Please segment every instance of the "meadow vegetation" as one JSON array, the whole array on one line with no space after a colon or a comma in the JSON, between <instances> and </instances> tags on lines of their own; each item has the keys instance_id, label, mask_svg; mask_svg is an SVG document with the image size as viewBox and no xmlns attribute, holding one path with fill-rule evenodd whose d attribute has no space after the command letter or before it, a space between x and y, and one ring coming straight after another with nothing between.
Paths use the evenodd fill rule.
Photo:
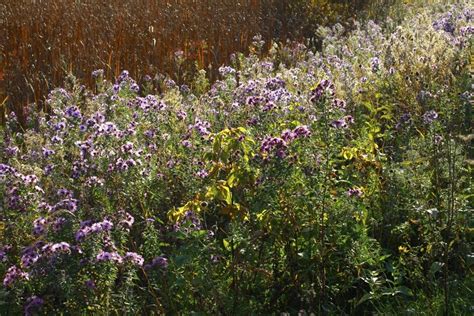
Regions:
<instances>
[{"instance_id":1,"label":"meadow vegetation","mask_svg":"<svg viewBox=\"0 0 474 316\"><path fill-rule=\"evenodd\" d=\"M472 313L473 135L470 77L474 8L467 0L448 5L442 1L421 5L400 6L383 21L354 22L349 29L340 24L318 27L319 50L297 42L273 43L267 49L262 36L253 37L247 54L233 53L211 83L205 69L196 70L184 83L165 75L137 79L124 69L113 81L106 79L109 69L92 71L94 82L90 90L70 74L62 87L51 90L46 101L48 111L38 111L34 104L27 108L24 125L13 112L9 112L0 146L0 274L3 284L0 290L0 314L8 314L186 314L263 315L269 314L364 315L380 314L421 315L467 315ZM174 69L181 69L187 54L179 51L171 55Z\"/></svg>"}]
</instances>

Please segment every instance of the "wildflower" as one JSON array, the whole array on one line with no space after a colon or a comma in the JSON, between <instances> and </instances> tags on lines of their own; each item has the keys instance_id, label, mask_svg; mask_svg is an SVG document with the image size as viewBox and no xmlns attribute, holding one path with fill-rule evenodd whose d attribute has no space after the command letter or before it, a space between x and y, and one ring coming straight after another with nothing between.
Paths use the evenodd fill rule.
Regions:
<instances>
[{"instance_id":1,"label":"wildflower","mask_svg":"<svg viewBox=\"0 0 474 316\"><path fill-rule=\"evenodd\" d=\"M192 147L192 143L188 140L183 140L181 143L184 147L189 148L191 148Z\"/></svg>"},{"instance_id":2,"label":"wildflower","mask_svg":"<svg viewBox=\"0 0 474 316\"><path fill-rule=\"evenodd\" d=\"M119 222L119 224L128 229L130 229L135 221L133 216L130 214L126 212L124 212L124 216L125 218Z\"/></svg>"},{"instance_id":3,"label":"wildflower","mask_svg":"<svg viewBox=\"0 0 474 316\"><path fill-rule=\"evenodd\" d=\"M166 87L169 89L176 87L176 84L174 80L168 78L168 80L167 78L164 82Z\"/></svg>"},{"instance_id":4,"label":"wildflower","mask_svg":"<svg viewBox=\"0 0 474 316\"><path fill-rule=\"evenodd\" d=\"M19 148L15 146L11 146L13 147L6 147L5 150L5 154L8 156L14 156L19 152Z\"/></svg>"},{"instance_id":5,"label":"wildflower","mask_svg":"<svg viewBox=\"0 0 474 316\"><path fill-rule=\"evenodd\" d=\"M51 247L51 250L53 254L59 252L66 252L70 253L70 246L68 243L64 242L60 242L60 243L53 244Z\"/></svg>"},{"instance_id":6,"label":"wildflower","mask_svg":"<svg viewBox=\"0 0 474 316\"><path fill-rule=\"evenodd\" d=\"M130 89L132 91L136 93L138 93L140 90L140 88L138 84L134 82L134 83L131 84Z\"/></svg>"},{"instance_id":7,"label":"wildflower","mask_svg":"<svg viewBox=\"0 0 474 316\"><path fill-rule=\"evenodd\" d=\"M96 257L96 259L98 262L107 261L114 262L119 264L123 262L123 258L116 252L106 252L104 251L102 249Z\"/></svg>"},{"instance_id":8,"label":"wildflower","mask_svg":"<svg viewBox=\"0 0 474 316\"><path fill-rule=\"evenodd\" d=\"M82 115L81 112L77 106L71 106L66 109L65 113L67 117L75 119L82 119Z\"/></svg>"},{"instance_id":9,"label":"wildflower","mask_svg":"<svg viewBox=\"0 0 474 316\"><path fill-rule=\"evenodd\" d=\"M294 136L295 134L295 138L302 137L308 137L311 135L311 131L309 130L308 126L304 125L302 126L300 126L296 127L293 131Z\"/></svg>"},{"instance_id":10,"label":"wildflower","mask_svg":"<svg viewBox=\"0 0 474 316\"><path fill-rule=\"evenodd\" d=\"M282 138L276 137L266 137L263 141L260 148L260 151L264 153L268 153L273 150L275 150L276 154L276 156L280 158L284 158L286 155L287 144Z\"/></svg>"},{"instance_id":11,"label":"wildflower","mask_svg":"<svg viewBox=\"0 0 474 316\"><path fill-rule=\"evenodd\" d=\"M50 164L49 164L45 166L43 170L43 171L46 177L47 176L51 174L53 169L54 169L54 165Z\"/></svg>"},{"instance_id":12,"label":"wildflower","mask_svg":"<svg viewBox=\"0 0 474 316\"><path fill-rule=\"evenodd\" d=\"M344 109L345 109L346 105L346 102L343 100L338 99L334 99L333 101L333 105L335 108Z\"/></svg>"},{"instance_id":13,"label":"wildflower","mask_svg":"<svg viewBox=\"0 0 474 316\"><path fill-rule=\"evenodd\" d=\"M179 110L176 115L178 119L182 121L185 120L186 116L187 118L187 113L185 111Z\"/></svg>"},{"instance_id":14,"label":"wildflower","mask_svg":"<svg viewBox=\"0 0 474 316\"><path fill-rule=\"evenodd\" d=\"M221 66L218 70L220 75L223 77L227 76L228 75L235 74L235 69L229 66Z\"/></svg>"},{"instance_id":15,"label":"wildflower","mask_svg":"<svg viewBox=\"0 0 474 316\"><path fill-rule=\"evenodd\" d=\"M343 118L344 119L335 120L330 123L330 126L337 129L344 129L348 127L346 120Z\"/></svg>"},{"instance_id":16,"label":"wildflower","mask_svg":"<svg viewBox=\"0 0 474 316\"><path fill-rule=\"evenodd\" d=\"M203 170L199 170L196 174L198 177L202 178L206 178L208 176L208 172L206 170L202 169Z\"/></svg>"},{"instance_id":17,"label":"wildflower","mask_svg":"<svg viewBox=\"0 0 474 316\"><path fill-rule=\"evenodd\" d=\"M345 116L344 115L344 120L347 122L345 123L352 124L355 122L353 116L349 115Z\"/></svg>"},{"instance_id":18,"label":"wildflower","mask_svg":"<svg viewBox=\"0 0 474 316\"><path fill-rule=\"evenodd\" d=\"M33 234L37 236L40 235L41 235L46 231L46 227L47 221L44 217L40 217L33 221L33 226L34 226L33 230Z\"/></svg>"},{"instance_id":19,"label":"wildflower","mask_svg":"<svg viewBox=\"0 0 474 316\"><path fill-rule=\"evenodd\" d=\"M57 231L61 230L61 229L64 225L66 223L66 219L63 217L59 217L52 223L53 230L57 232Z\"/></svg>"},{"instance_id":20,"label":"wildflower","mask_svg":"<svg viewBox=\"0 0 474 316\"><path fill-rule=\"evenodd\" d=\"M63 143L63 139L60 137L56 135L55 137L54 135L51 139L51 142L54 144L61 144Z\"/></svg>"},{"instance_id":21,"label":"wildflower","mask_svg":"<svg viewBox=\"0 0 474 316\"><path fill-rule=\"evenodd\" d=\"M119 84L128 79L129 79L129 72L127 70L123 70L119 77L118 76L117 83L119 83Z\"/></svg>"},{"instance_id":22,"label":"wildflower","mask_svg":"<svg viewBox=\"0 0 474 316\"><path fill-rule=\"evenodd\" d=\"M371 69L373 73L377 72L380 68L380 61L378 57L374 57L370 59Z\"/></svg>"},{"instance_id":23,"label":"wildflower","mask_svg":"<svg viewBox=\"0 0 474 316\"><path fill-rule=\"evenodd\" d=\"M17 280L20 279L28 279L28 274L22 271L22 270L15 266L11 266L7 271L4 278L3 283L4 286L7 287L9 286Z\"/></svg>"},{"instance_id":24,"label":"wildflower","mask_svg":"<svg viewBox=\"0 0 474 316\"><path fill-rule=\"evenodd\" d=\"M0 164L0 176L6 176L8 174L12 174L16 173L16 170L12 167L8 165L1 163Z\"/></svg>"},{"instance_id":25,"label":"wildflower","mask_svg":"<svg viewBox=\"0 0 474 316\"><path fill-rule=\"evenodd\" d=\"M93 224L91 227L91 232L96 233L98 233L112 230L113 226L113 223L106 219L105 218L102 222L98 222Z\"/></svg>"},{"instance_id":26,"label":"wildflower","mask_svg":"<svg viewBox=\"0 0 474 316\"><path fill-rule=\"evenodd\" d=\"M134 252L127 252L123 258L124 261L126 261L130 262L135 265L140 266L142 266L144 262L144 260L142 256Z\"/></svg>"},{"instance_id":27,"label":"wildflower","mask_svg":"<svg viewBox=\"0 0 474 316\"><path fill-rule=\"evenodd\" d=\"M39 260L40 258L39 254L32 250L33 249L28 248L26 252L22 255L21 260L21 266L25 268L27 268L31 266Z\"/></svg>"},{"instance_id":28,"label":"wildflower","mask_svg":"<svg viewBox=\"0 0 474 316\"><path fill-rule=\"evenodd\" d=\"M354 187L356 188L352 188L348 190L346 194L347 194L348 197L362 197L363 193L363 192L360 188Z\"/></svg>"},{"instance_id":29,"label":"wildflower","mask_svg":"<svg viewBox=\"0 0 474 316\"><path fill-rule=\"evenodd\" d=\"M296 138L296 134L291 130L290 129L286 129L282 132L281 137L285 142L290 142L294 139Z\"/></svg>"},{"instance_id":30,"label":"wildflower","mask_svg":"<svg viewBox=\"0 0 474 316\"><path fill-rule=\"evenodd\" d=\"M63 210L67 210L71 212L75 212L77 210L78 206L78 200L76 199L71 198L67 198L60 201L54 205L52 211L54 212L63 209Z\"/></svg>"},{"instance_id":31,"label":"wildflower","mask_svg":"<svg viewBox=\"0 0 474 316\"><path fill-rule=\"evenodd\" d=\"M438 117L437 111L431 110L426 112L423 115L423 120L425 124L430 124L435 121Z\"/></svg>"},{"instance_id":32,"label":"wildflower","mask_svg":"<svg viewBox=\"0 0 474 316\"><path fill-rule=\"evenodd\" d=\"M103 76L104 74L104 70L102 69L97 69L93 71L92 72L92 77L94 78L98 78Z\"/></svg>"},{"instance_id":33,"label":"wildflower","mask_svg":"<svg viewBox=\"0 0 474 316\"><path fill-rule=\"evenodd\" d=\"M268 79L265 85L266 88L270 90L276 90L280 88L285 88L286 84L284 80L278 77L276 77Z\"/></svg>"},{"instance_id":34,"label":"wildflower","mask_svg":"<svg viewBox=\"0 0 474 316\"><path fill-rule=\"evenodd\" d=\"M311 91L310 96L310 101L314 103L318 102L322 99L325 94L330 96L330 97L334 96L335 90L334 84L328 80L324 79L323 78L316 88Z\"/></svg>"}]
</instances>

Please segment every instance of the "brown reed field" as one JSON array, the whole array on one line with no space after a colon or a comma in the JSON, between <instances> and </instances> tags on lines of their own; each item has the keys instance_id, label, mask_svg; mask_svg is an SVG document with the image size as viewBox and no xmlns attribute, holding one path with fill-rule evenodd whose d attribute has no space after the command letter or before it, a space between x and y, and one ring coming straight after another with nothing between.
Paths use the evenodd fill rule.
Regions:
<instances>
[{"instance_id":1,"label":"brown reed field","mask_svg":"<svg viewBox=\"0 0 474 316\"><path fill-rule=\"evenodd\" d=\"M0 101L3 113L8 108L13 109L22 121L25 114L23 110L25 105L33 103L40 109L49 90L61 84L67 73L72 73L90 87L92 83L91 71L98 68L104 69L106 78L113 78L123 69L127 69L133 77L139 79L147 74L166 73L173 76L173 53L181 49L191 68L206 68L210 65L216 68L227 61L232 52L246 50L255 34L259 33L266 39L286 40L307 38L313 35L316 25L345 21L364 9L376 16L379 1L303 0L130 0L123 1L91 0L0 0Z\"/></svg>"}]
</instances>

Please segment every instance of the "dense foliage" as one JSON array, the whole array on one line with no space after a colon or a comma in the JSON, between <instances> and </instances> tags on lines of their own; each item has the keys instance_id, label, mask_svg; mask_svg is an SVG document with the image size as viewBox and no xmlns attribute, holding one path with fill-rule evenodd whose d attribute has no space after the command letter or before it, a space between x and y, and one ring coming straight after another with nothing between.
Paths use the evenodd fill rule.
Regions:
<instances>
[{"instance_id":1,"label":"dense foliage","mask_svg":"<svg viewBox=\"0 0 474 316\"><path fill-rule=\"evenodd\" d=\"M472 248L469 237L473 195L471 183L472 161L469 155L472 127L468 69L473 29L473 9L466 1L455 5L434 5L407 10L401 24L388 19L381 26L369 21L346 33L341 25L317 30L324 40L321 51L313 51L300 44L274 45L267 56L261 55L262 41L256 36L249 55L234 54L231 65L219 68L220 79L211 86L202 70L187 87L161 75L138 84L124 70L114 84L104 79L102 70L95 71L96 89L90 92L70 76L63 88L52 90L47 101L52 113L29 112L26 129L19 124L14 114L9 115L1 145L0 274L4 283L0 291L0 314L36 313L121 314L163 313L176 314L269 314L279 312L329 314L397 313L427 314L472 312ZM180 52L174 56L177 67L184 61Z\"/></svg>"}]
</instances>

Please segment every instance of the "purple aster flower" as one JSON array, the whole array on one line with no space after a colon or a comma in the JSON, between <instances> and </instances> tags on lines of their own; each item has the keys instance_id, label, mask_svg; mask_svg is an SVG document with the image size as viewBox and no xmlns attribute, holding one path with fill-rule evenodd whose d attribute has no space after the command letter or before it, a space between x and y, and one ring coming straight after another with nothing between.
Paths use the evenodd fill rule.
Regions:
<instances>
[{"instance_id":1,"label":"purple aster flower","mask_svg":"<svg viewBox=\"0 0 474 316\"><path fill-rule=\"evenodd\" d=\"M188 140L183 140L181 143L184 147L189 148L191 148L192 147L192 143Z\"/></svg>"},{"instance_id":2,"label":"purple aster flower","mask_svg":"<svg viewBox=\"0 0 474 316\"><path fill-rule=\"evenodd\" d=\"M120 83L128 79L129 79L129 72L127 70L123 70L117 80L118 83Z\"/></svg>"},{"instance_id":3,"label":"purple aster flower","mask_svg":"<svg viewBox=\"0 0 474 316\"><path fill-rule=\"evenodd\" d=\"M425 124L430 124L435 121L438 117L437 111L431 110L423 114L423 120Z\"/></svg>"},{"instance_id":4,"label":"purple aster flower","mask_svg":"<svg viewBox=\"0 0 474 316\"><path fill-rule=\"evenodd\" d=\"M235 69L229 66L221 66L218 70L220 75L223 77L227 77L225 76L230 75L235 74Z\"/></svg>"},{"instance_id":5,"label":"purple aster flower","mask_svg":"<svg viewBox=\"0 0 474 316\"><path fill-rule=\"evenodd\" d=\"M19 148L15 146L10 146L5 148L5 154L8 156L14 156L19 152Z\"/></svg>"},{"instance_id":6,"label":"purple aster flower","mask_svg":"<svg viewBox=\"0 0 474 316\"><path fill-rule=\"evenodd\" d=\"M345 119L343 118L344 119L334 120L334 121L330 123L330 126L337 129L343 129L348 127L348 126Z\"/></svg>"},{"instance_id":7,"label":"purple aster flower","mask_svg":"<svg viewBox=\"0 0 474 316\"><path fill-rule=\"evenodd\" d=\"M123 262L123 258L116 252L106 252L101 250L99 254L96 256L96 260L99 262L106 261L114 262L119 264Z\"/></svg>"},{"instance_id":8,"label":"purple aster flower","mask_svg":"<svg viewBox=\"0 0 474 316\"><path fill-rule=\"evenodd\" d=\"M346 115L348 116L344 116L344 120L347 122L345 123L352 124L355 122L353 116L351 115Z\"/></svg>"},{"instance_id":9,"label":"purple aster flower","mask_svg":"<svg viewBox=\"0 0 474 316\"><path fill-rule=\"evenodd\" d=\"M294 129L293 132L296 138L303 137L308 137L311 135L311 131L309 130L308 126L304 125L303 126L299 126Z\"/></svg>"},{"instance_id":10,"label":"purple aster flower","mask_svg":"<svg viewBox=\"0 0 474 316\"><path fill-rule=\"evenodd\" d=\"M346 106L346 102L343 100L338 99L334 99L333 102L333 106L337 108L344 110Z\"/></svg>"},{"instance_id":11,"label":"purple aster flower","mask_svg":"<svg viewBox=\"0 0 474 316\"><path fill-rule=\"evenodd\" d=\"M29 247L26 252L22 255L21 260L21 265L23 268L27 268L30 267L40 259L40 255L31 249Z\"/></svg>"},{"instance_id":12,"label":"purple aster flower","mask_svg":"<svg viewBox=\"0 0 474 316\"><path fill-rule=\"evenodd\" d=\"M63 217L59 217L53 222L52 226L54 231L56 232L60 231L66 222L66 219Z\"/></svg>"},{"instance_id":13,"label":"purple aster flower","mask_svg":"<svg viewBox=\"0 0 474 316\"><path fill-rule=\"evenodd\" d=\"M122 213L124 217L125 218L118 223L129 230L132 226L135 220L133 216L131 214L122 211Z\"/></svg>"},{"instance_id":14,"label":"purple aster flower","mask_svg":"<svg viewBox=\"0 0 474 316\"><path fill-rule=\"evenodd\" d=\"M33 234L37 236L44 234L46 230L47 221L44 217L40 217L33 221Z\"/></svg>"},{"instance_id":15,"label":"purple aster flower","mask_svg":"<svg viewBox=\"0 0 474 316\"><path fill-rule=\"evenodd\" d=\"M322 99L324 95L328 95L331 97L333 97L335 93L335 89L334 84L329 81L330 80L323 79L318 85L316 88L311 91L310 96L310 101L314 103L318 103Z\"/></svg>"},{"instance_id":16,"label":"purple aster flower","mask_svg":"<svg viewBox=\"0 0 474 316\"><path fill-rule=\"evenodd\" d=\"M124 261L132 263L133 265L142 266L144 262L144 260L142 256L134 252L127 252L123 258Z\"/></svg>"},{"instance_id":17,"label":"purple aster flower","mask_svg":"<svg viewBox=\"0 0 474 316\"><path fill-rule=\"evenodd\" d=\"M138 93L140 90L140 88L138 84L134 82L134 83L131 84L130 89L132 91L136 93Z\"/></svg>"},{"instance_id":18,"label":"purple aster flower","mask_svg":"<svg viewBox=\"0 0 474 316\"><path fill-rule=\"evenodd\" d=\"M187 115L187 113L185 111L179 110L176 115L178 119L182 121L186 119Z\"/></svg>"},{"instance_id":19,"label":"purple aster flower","mask_svg":"<svg viewBox=\"0 0 474 316\"><path fill-rule=\"evenodd\" d=\"M362 197L363 193L363 191L359 188L352 188L348 190L346 194L348 195L346 196L353 197Z\"/></svg>"},{"instance_id":20,"label":"purple aster flower","mask_svg":"<svg viewBox=\"0 0 474 316\"><path fill-rule=\"evenodd\" d=\"M56 253L60 252L64 253L65 252L70 253L71 251L70 246L68 243L64 242L60 242L60 243L53 244L51 247L51 251L53 254Z\"/></svg>"},{"instance_id":21,"label":"purple aster flower","mask_svg":"<svg viewBox=\"0 0 474 316\"><path fill-rule=\"evenodd\" d=\"M93 71L92 72L92 77L94 78L98 78L103 76L104 74L104 70L102 69L97 69Z\"/></svg>"},{"instance_id":22,"label":"purple aster flower","mask_svg":"<svg viewBox=\"0 0 474 316\"><path fill-rule=\"evenodd\" d=\"M374 57L370 59L370 61L372 72L377 72L380 68L380 61L378 57Z\"/></svg>"},{"instance_id":23,"label":"purple aster flower","mask_svg":"<svg viewBox=\"0 0 474 316\"><path fill-rule=\"evenodd\" d=\"M282 132L281 137L286 143L291 142L294 138L295 140L296 136L294 132L289 129L286 129Z\"/></svg>"},{"instance_id":24,"label":"purple aster flower","mask_svg":"<svg viewBox=\"0 0 474 316\"><path fill-rule=\"evenodd\" d=\"M268 89L273 91L281 88L285 88L286 84L284 80L278 77L273 77L275 78L270 78L266 81L265 86Z\"/></svg>"},{"instance_id":25,"label":"purple aster flower","mask_svg":"<svg viewBox=\"0 0 474 316\"><path fill-rule=\"evenodd\" d=\"M55 137L54 135L51 139L51 142L54 144L61 144L63 143L63 139L60 137L56 135Z\"/></svg>"},{"instance_id":26,"label":"purple aster flower","mask_svg":"<svg viewBox=\"0 0 474 316\"><path fill-rule=\"evenodd\" d=\"M208 176L208 172L206 170L202 169L200 170L195 174L200 178L206 178Z\"/></svg>"},{"instance_id":27,"label":"purple aster flower","mask_svg":"<svg viewBox=\"0 0 474 316\"><path fill-rule=\"evenodd\" d=\"M11 266L7 271L4 278L3 283L4 287L8 287L16 281L16 280L21 279L28 279L28 274L22 271L22 270L15 266Z\"/></svg>"}]
</instances>

